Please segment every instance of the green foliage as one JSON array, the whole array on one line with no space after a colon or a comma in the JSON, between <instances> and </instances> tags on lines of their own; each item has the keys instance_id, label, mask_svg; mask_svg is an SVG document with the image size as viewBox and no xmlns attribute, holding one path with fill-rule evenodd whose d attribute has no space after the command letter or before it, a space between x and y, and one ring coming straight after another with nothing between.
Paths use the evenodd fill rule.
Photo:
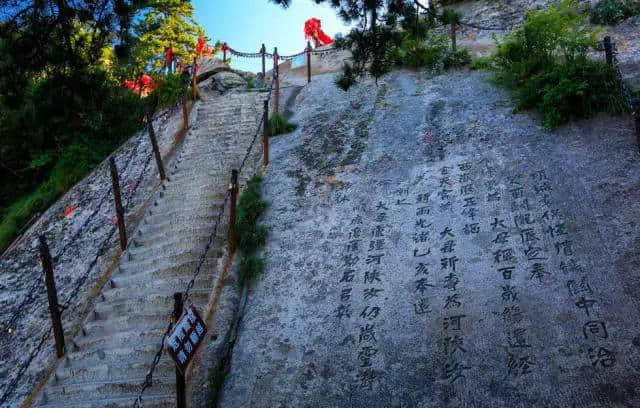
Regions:
<instances>
[{"instance_id":1,"label":"green foliage","mask_svg":"<svg viewBox=\"0 0 640 408\"><path fill-rule=\"evenodd\" d=\"M218 402L221 390L229 370L228 364L226 364L226 361L219 361L214 366L210 368L208 373L209 387L209 392L207 396L207 406L211 408L215 408L218 406Z\"/></svg>"},{"instance_id":2,"label":"green foliage","mask_svg":"<svg viewBox=\"0 0 640 408\"><path fill-rule=\"evenodd\" d=\"M153 93L154 97L158 97L158 104L160 108L169 106L180 99L183 90L182 75L177 73L174 73L162 76L157 76L155 79L159 86Z\"/></svg>"},{"instance_id":3,"label":"green foliage","mask_svg":"<svg viewBox=\"0 0 640 408\"><path fill-rule=\"evenodd\" d=\"M640 13L640 4L638 1L628 0L600 0L591 11L590 15L592 23L597 24L615 25L625 19Z\"/></svg>"},{"instance_id":4,"label":"green foliage","mask_svg":"<svg viewBox=\"0 0 640 408\"><path fill-rule=\"evenodd\" d=\"M151 0L148 10L135 26L138 37L132 53L138 66L146 67L148 63L153 68L158 69L163 66L163 54L166 47L171 47L175 56L186 63L191 63L196 55L195 47L198 35L204 36L204 30L194 21L194 7L190 2L182 0Z\"/></svg>"},{"instance_id":5,"label":"green foliage","mask_svg":"<svg viewBox=\"0 0 640 408\"><path fill-rule=\"evenodd\" d=\"M446 37L434 34L433 32L429 32L424 39L416 39L410 36L404 38L400 51L400 56L402 65L411 68L420 68L435 69L443 59L448 49Z\"/></svg>"},{"instance_id":6,"label":"green foliage","mask_svg":"<svg viewBox=\"0 0 640 408\"><path fill-rule=\"evenodd\" d=\"M357 83L357 75L354 69L352 63L344 62L342 71L335 81L336 86L345 91L347 91L351 87Z\"/></svg>"},{"instance_id":7,"label":"green foliage","mask_svg":"<svg viewBox=\"0 0 640 408\"><path fill-rule=\"evenodd\" d=\"M469 67L472 70L489 70L493 69L494 65L494 60L492 56L483 56L485 57L480 57L475 59L470 62Z\"/></svg>"},{"instance_id":8,"label":"green foliage","mask_svg":"<svg viewBox=\"0 0 640 408\"><path fill-rule=\"evenodd\" d=\"M266 209L267 205L261 198L260 186L262 179L256 174L248 183L240 198L238 205L237 214L238 247L242 254L242 258L240 262L239 269L240 275L243 282L248 282L255 278L263 269L263 260L255 255L258 250L265 244L268 232L266 228L257 224L258 219Z\"/></svg>"},{"instance_id":9,"label":"green foliage","mask_svg":"<svg viewBox=\"0 0 640 408\"><path fill-rule=\"evenodd\" d=\"M259 276L263 272L264 268L264 260L256 255L251 255L247 256L243 256L239 264L239 272L240 278L242 282L251 282Z\"/></svg>"},{"instance_id":10,"label":"green foliage","mask_svg":"<svg viewBox=\"0 0 640 408\"><path fill-rule=\"evenodd\" d=\"M448 25L453 24L460 24L462 17L462 15L458 12L454 10L450 9L445 9L439 17L440 21L444 24Z\"/></svg>"},{"instance_id":11,"label":"green foliage","mask_svg":"<svg viewBox=\"0 0 640 408\"><path fill-rule=\"evenodd\" d=\"M471 62L471 58L467 49L458 49L456 51L448 50L443 59L443 66L445 69L456 68L467 66Z\"/></svg>"},{"instance_id":12,"label":"green foliage","mask_svg":"<svg viewBox=\"0 0 640 408\"><path fill-rule=\"evenodd\" d=\"M268 125L269 131L269 136L275 136L283 134L289 133L296 129L296 125L289 122L285 116L278 112L274 112L269 119Z\"/></svg>"},{"instance_id":13,"label":"green foliage","mask_svg":"<svg viewBox=\"0 0 640 408\"><path fill-rule=\"evenodd\" d=\"M618 87L613 69L602 62L589 60L586 55L590 48L595 46L597 32L590 29L585 23L586 16L580 12L577 3L573 0L564 0L555 6L549 6L548 10L532 11L528 13L524 25L510 33L503 42L498 43L498 49L493 57L498 70L496 78L498 82L510 88L514 91L520 109L534 109L540 113L545 126L552 128L574 119L588 117L600 111L616 113L621 111L622 105Z\"/></svg>"},{"instance_id":14,"label":"green foliage","mask_svg":"<svg viewBox=\"0 0 640 408\"><path fill-rule=\"evenodd\" d=\"M0 247L6 245L34 212L43 211L70 187L84 176L133 133L141 129L145 100L123 88L121 81L135 71L139 73L147 66L147 61L141 61L138 67L130 65L129 53L136 43L132 22L170 3L182 8L177 0L140 1L136 2L107 0L102 2L16 2L16 6L7 10L7 17L0 25L0 104L0 168ZM160 107L169 105L179 97L180 78L174 75L166 77L154 75L159 86L155 93Z\"/></svg>"}]
</instances>

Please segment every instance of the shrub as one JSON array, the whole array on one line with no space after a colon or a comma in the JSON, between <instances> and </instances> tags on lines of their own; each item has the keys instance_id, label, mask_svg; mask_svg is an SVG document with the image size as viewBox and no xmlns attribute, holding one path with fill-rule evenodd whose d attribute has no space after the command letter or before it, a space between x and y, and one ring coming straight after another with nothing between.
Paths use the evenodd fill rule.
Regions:
<instances>
[{"instance_id":1,"label":"shrub","mask_svg":"<svg viewBox=\"0 0 640 408\"><path fill-rule=\"evenodd\" d=\"M410 68L419 68L436 69L443 59L447 51L447 41L446 37L432 34L426 40L419 40L408 37L403 40L400 52L400 56L403 66Z\"/></svg>"},{"instance_id":2,"label":"shrub","mask_svg":"<svg viewBox=\"0 0 640 408\"><path fill-rule=\"evenodd\" d=\"M498 48L493 57L498 71L496 78L497 82L513 90L520 109L533 109L540 113L545 127L552 128L574 119L588 117L600 111L615 113L622 111L622 103L613 69L602 62L589 60L587 56L589 49L595 46L597 32L590 29L585 23L586 16L579 11L577 3L573 0L564 0L556 6L551 5L547 10L532 11L527 14L524 25L508 34L503 42L497 44Z\"/></svg>"},{"instance_id":3,"label":"shrub","mask_svg":"<svg viewBox=\"0 0 640 408\"><path fill-rule=\"evenodd\" d=\"M629 17L636 15L640 12L640 4L636 1L634 2L630 0L600 0L597 4L591 11L590 18L591 16L591 22L595 24L601 24L614 25Z\"/></svg>"},{"instance_id":4,"label":"shrub","mask_svg":"<svg viewBox=\"0 0 640 408\"><path fill-rule=\"evenodd\" d=\"M240 198L238 205L236 222L238 235L238 247L242 254L242 258L239 265L239 270L240 276L243 282L249 282L262 272L263 268L263 260L255 255L259 248L265 244L267 235L267 229L263 226L258 225L257 221L268 205L261 198L260 186L262 179L256 174L248 183Z\"/></svg>"},{"instance_id":5,"label":"shrub","mask_svg":"<svg viewBox=\"0 0 640 408\"><path fill-rule=\"evenodd\" d=\"M458 49L455 51L450 50L446 53L443 59L443 64L445 69L455 68L462 67L467 65L472 61L467 49Z\"/></svg>"},{"instance_id":6,"label":"shrub","mask_svg":"<svg viewBox=\"0 0 640 408\"><path fill-rule=\"evenodd\" d=\"M483 56L485 57L480 57L475 59L470 62L469 67L472 70L489 70L493 68L494 66L494 61L492 57L493 56Z\"/></svg>"},{"instance_id":7,"label":"shrub","mask_svg":"<svg viewBox=\"0 0 640 408\"><path fill-rule=\"evenodd\" d=\"M296 129L296 125L289 122L285 116L278 112L274 112L269 119L268 128L269 126L269 135L274 136L289 133Z\"/></svg>"}]
</instances>

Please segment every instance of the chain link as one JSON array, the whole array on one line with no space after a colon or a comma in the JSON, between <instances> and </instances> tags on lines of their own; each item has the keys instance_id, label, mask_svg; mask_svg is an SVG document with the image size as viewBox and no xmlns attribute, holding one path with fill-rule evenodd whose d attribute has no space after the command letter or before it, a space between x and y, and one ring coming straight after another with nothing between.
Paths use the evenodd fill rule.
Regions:
<instances>
[{"instance_id":1,"label":"chain link","mask_svg":"<svg viewBox=\"0 0 640 408\"><path fill-rule=\"evenodd\" d=\"M624 100L625 105L629 112L631 112L634 116L639 113L636 112L635 103L633 95L627 84L624 79L620 66L618 58L618 51L616 43L612 42L611 46L612 50L612 61L615 71L616 77L620 87L621 94Z\"/></svg>"}]
</instances>

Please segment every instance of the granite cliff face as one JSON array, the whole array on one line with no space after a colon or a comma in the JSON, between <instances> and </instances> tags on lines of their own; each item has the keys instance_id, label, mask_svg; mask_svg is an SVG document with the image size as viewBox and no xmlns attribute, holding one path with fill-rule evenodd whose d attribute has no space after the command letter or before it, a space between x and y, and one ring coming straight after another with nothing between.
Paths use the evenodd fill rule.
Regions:
<instances>
[{"instance_id":1,"label":"granite cliff face","mask_svg":"<svg viewBox=\"0 0 640 408\"><path fill-rule=\"evenodd\" d=\"M601 117L546 132L530 114L514 114L508 95L488 83L488 74L459 71L431 77L421 73L398 70L379 82L365 81L345 94L333 85L333 74L319 75L296 98L294 119L300 126L294 133L273 139L271 163L265 174L264 194L270 205L263 222L271 232L264 254L267 269L248 293L219 407L533 407L623 407L640 405L640 363L639 242L640 191L637 176L640 169L632 122L626 118Z\"/></svg>"}]
</instances>

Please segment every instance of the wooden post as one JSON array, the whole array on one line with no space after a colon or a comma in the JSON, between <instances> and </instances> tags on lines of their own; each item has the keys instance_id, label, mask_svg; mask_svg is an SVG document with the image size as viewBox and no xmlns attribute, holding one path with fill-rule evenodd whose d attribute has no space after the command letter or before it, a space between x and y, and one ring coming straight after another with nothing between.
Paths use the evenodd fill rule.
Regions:
<instances>
[{"instance_id":1,"label":"wooden post","mask_svg":"<svg viewBox=\"0 0 640 408\"><path fill-rule=\"evenodd\" d=\"M193 66L194 66L192 82L192 98L195 103L197 96L196 80L197 82L197 57L194 57Z\"/></svg>"},{"instance_id":2,"label":"wooden post","mask_svg":"<svg viewBox=\"0 0 640 408\"><path fill-rule=\"evenodd\" d=\"M640 98L637 98L635 102L635 109L634 114L635 122L636 134L639 150L640 152Z\"/></svg>"},{"instance_id":3,"label":"wooden post","mask_svg":"<svg viewBox=\"0 0 640 408\"><path fill-rule=\"evenodd\" d=\"M228 47L226 42L224 42L222 47L223 53L223 63L226 64L227 59L226 54L227 56L227 51Z\"/></svg>"},{"instance_id":4,"label":"wooden post","mask_svg":"<svg viewBox=\"0 0 640 408\"><path fill-rule=\"evenodd\" d=\"M279 77L278 56L277 47L275 47L274 50L274 67L273 72L275 84L274 103L274 112L277 113L279 112Z\"/></svg>"},{"instance_id":5,"label":"wooden post","mask_svg":"<svg viewBox=\"0 0 640 408\"><path fill-rule=\"evenodd\" d=\"M263 80L264 80L266 72L265 71L265 60L266 48L264 43L263 43L260 51L261 55L262 65L262 74Z\"/></svg>"},{"instance_id":6,"label":"wooden post","mask_svg":"<svg viewBox=\"0 0 640 408\"><path fill-rule=\"evenodd\" d=\"M152 116L149 114L147 114L147 119L149 131L149 135L154 153L159 173L161 179L163 182L166 178L165 172L162 160L157 141L152 121Z\"/></svg>"},{"instance_id":7,"label":"wooden post","mask_svg":"<svg viewBox=\"0 0 640 408\"><path fill-rule=\"evenodd\" d=\"M175 373L176 371L176 404L177 408L186 408L186 386L185 377L176 365ZM178 292L174 294L174 301L173 322L174 324L179 320L182 315L183 311L183 306L182 293Z\"/></svg>"},{"instance_id":8,"label":"wooden post","mask_svg":"<svg viewBox=\"0 0 640 408\"><path fill-rule=\"evenodd\" d=\"M65 354L65 343L59 307L54 275L52 261L49 249L44 236L40 234L39 239L39 250L43 269L45 276L45 283L47 291L49 307L54 335L56 351L58 359Z\"/></svg>"},{"instance_id":9,"label":"wooden post","mask_svg":"<svg viewBox=\"0 0 640 408\"><path fill-rule=\"evenodd\" d=\"M183 129L188 129L189 125L188 111L187 104L186 89L183 89L182 98L183 121Z\"/></svg>"},{"instance_id":10,"label":"wooden post","mask_svg":"<svg viewBox=\"0 0 640 408\"><path fill-rule=\"evenodd\" d=\"M606 36L603 41L604 45L605 52L605 56L607 64L612 65L613 63L613 49L612 45L611 38L610 36Z\"/></svg>"},{"instance_id":11,"label":"wooden post","mask_svg":"<svg viewBox=\"0 0 640 408\"><path fill-rule=\"evenodd\" d=\"M268 110L269 110L268 100L264 100L263 123L263 165L266 167L269 161L269 128L268 124L269 116Z\"/></svg>"},{"instance_id":12,"label":"wooden post","mask_svg":"<svg viewBox=\"0 0 640 408\"><path fill-rule=\"evenodd\" d=\"M309 40L307 43L307 78L309 84L311 81L311 46Z\"/></svg>"},{"instance_id":13,"label":"wooden post","mask_svg":"<svg viewBox=\"0 0 640 408\"><path fill-rule=\"evenodd\" d=\"M121 196L118 173L115 161L112 156L110 159L110 166L112 182L116 212L120 238L120 244L121 250L125 250L127 246L127 241L125 225L124 220L124 210L122 205Z\"/></svg>"},{"instance_id":14,"label":"wooden post","mask_svg":"<svg viewBox=\"0 0 640 408\"><path fill-rule=\"evenodd\" d=\"M230 214L229 227L230 227L229 234L229 241L230 253L234 253L236 249L237 245L237 235L236 214L237 206L238 184L238 171L235 169L232 170L231 181L229 187L231 194Z\"/></svg>"}]
</instances>

